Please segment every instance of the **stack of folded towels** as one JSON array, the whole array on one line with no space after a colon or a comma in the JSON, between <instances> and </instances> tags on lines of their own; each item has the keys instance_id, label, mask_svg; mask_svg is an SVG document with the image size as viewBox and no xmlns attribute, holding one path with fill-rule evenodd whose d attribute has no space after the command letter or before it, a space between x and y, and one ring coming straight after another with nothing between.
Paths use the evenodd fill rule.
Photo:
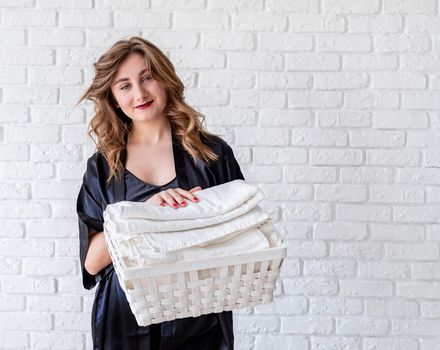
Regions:
<instances>
[{"instance_id":1,"label":"stack of folded towels","mask_svg":"<svg viewBox=\"0 0 440 350\"><path fill-rule=\"evenodd\" d=\"M169 206L163 207L147 202L136 202L124 201L108 205L104 213L104 230L116 247L128 266L143 266L155 264L204 259L216 256L225 256L256 251L280 245L281 240L274 228L270 216L257 205L265 197L260 189L241 180L235 180L230 182L208 188L197 192L199 203L188 202L187 206L176 209Z\"/></svg>"}]
</instances>

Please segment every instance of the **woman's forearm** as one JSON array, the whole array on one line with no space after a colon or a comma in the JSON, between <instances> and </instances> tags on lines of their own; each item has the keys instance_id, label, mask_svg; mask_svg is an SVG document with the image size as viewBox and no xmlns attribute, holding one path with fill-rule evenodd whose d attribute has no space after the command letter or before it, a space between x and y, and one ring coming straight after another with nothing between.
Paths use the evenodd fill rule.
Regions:
<instances>
[{"instance_id":1,"label":"woman's forearm","mask_svg":"<svg viewBox=\"0 0 440 350\"><path fill-rule=\"evenodd\" d=\"M111 263L111 258L108 251L105 240L104 232L100 232L95 234L90 238L89 247L85 262L85 268L90 275L95 275L105 267Z\"/></svg>"}]
</instances>

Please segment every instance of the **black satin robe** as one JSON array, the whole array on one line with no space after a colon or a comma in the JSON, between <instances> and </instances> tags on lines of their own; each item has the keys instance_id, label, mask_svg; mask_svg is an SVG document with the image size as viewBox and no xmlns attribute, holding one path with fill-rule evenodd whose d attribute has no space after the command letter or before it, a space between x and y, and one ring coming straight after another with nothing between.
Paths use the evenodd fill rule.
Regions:
<instances>
[{"instance_id":1,"label":"black satin robe","mask_svg":"<svg viewBox=\"0 0 440 350\"><path fill-rule=\"evenodd\" d=\"M108 204L126 200L126 191L124 178L112 181L107 187L105 183L109 168L103 156L97 152L88 159L87 166L77 200L77 209L79 226L80 260L84 287L89 290L99 283L96 290L92 313L92 334L94 349L105 350L153 350L190 349L229 350L234 348L232 311L176 320L143 327L138 326L129 306L124 293L120 287L112 263L95 276L91 275L83 268L88 248L91 228L98 232L103 231L103 212ZM194 160L183 148L173 133L172 137L174 162L176 173L177 187L188 190L200 185L203 189L237 179L245 179L230 147L223 139L208 140L203 138L202 141L221 157L209 166L200 160ZM125 165L126 153L122 152L122 160Z\"/></svg>"}]
</instances>

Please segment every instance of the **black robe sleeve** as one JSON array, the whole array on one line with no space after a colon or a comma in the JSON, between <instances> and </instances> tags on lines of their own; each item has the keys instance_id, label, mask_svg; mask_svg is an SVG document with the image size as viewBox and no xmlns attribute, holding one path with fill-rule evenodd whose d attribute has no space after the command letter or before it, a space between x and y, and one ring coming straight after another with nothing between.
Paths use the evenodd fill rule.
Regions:
<instances>
[{"instance_id":1,"label":"black robe sleeve","mask_svg":"<svg viewBox=\"0 0 440 350\"><path fill-rule=\"evenodd\" d=\"M239 165L234 155L232 148L224 141L222 143L223 152L222 153L222 166L224 174L224 182L232 181L238 179L245 180Z\"/></svg>"},{"instance_id":2,"label":"black robe sleeve","mask_svg":"<svg viewBox=\"0 0 440 350\"><path fill-rule=\"evenodd\" d=\"M103 212L102 197L100 189L97 166L96 154L87 161L87 168L83 178L83 182L80 189L77 199L77 210L79 227L80 261L84 288L89 289L93 288L100 279L100 274L94 276L89 274L86 270L84 266L85 261L89 245L89 238L94 233L103 231Z\"/></svg>"}]
</instances>

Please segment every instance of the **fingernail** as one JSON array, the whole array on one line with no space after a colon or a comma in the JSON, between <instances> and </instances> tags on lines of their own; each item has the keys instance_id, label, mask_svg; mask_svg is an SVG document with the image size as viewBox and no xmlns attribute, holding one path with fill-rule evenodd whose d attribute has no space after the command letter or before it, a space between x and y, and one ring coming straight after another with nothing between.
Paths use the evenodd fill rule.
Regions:
<instances>
[{"instance_id":1,"label":"fingernail","mask_svg":"<svg viewBox=\"0 0 440 350\"><path fill-rule=\"evenodd\" d=\"M184 206L186 205L186 202L181 202L181 205Z\"/></svg>"},{"instance_id":2,"label":"fingernail","mask_svg":"<svg viewBox=\"0 0 440 350\"><path fill-rule=\"evenodd\" d=\"M175 203L172 204L173 208L177 208L179 206Z\"/></svg>"},{"instance_id":3,"label":"fingernail","mask_svg":"<svg viewBox=\"0 0 440 350\"><path fill-rule=\"evenodd\" d=\"M198 201L200 200L196 197L194 197L195 202L196 201Z\"/></svg>"},{"instance_id":4,"label":"fingernail","mask_svg":"<svg viewBox=\"0 0 440 350\"><path fill-rule=\"evenodd\" d=\"M161 201L160 206L165 206L165 204L166 203L162 202Z\"/></svg>"}]
</instances>

